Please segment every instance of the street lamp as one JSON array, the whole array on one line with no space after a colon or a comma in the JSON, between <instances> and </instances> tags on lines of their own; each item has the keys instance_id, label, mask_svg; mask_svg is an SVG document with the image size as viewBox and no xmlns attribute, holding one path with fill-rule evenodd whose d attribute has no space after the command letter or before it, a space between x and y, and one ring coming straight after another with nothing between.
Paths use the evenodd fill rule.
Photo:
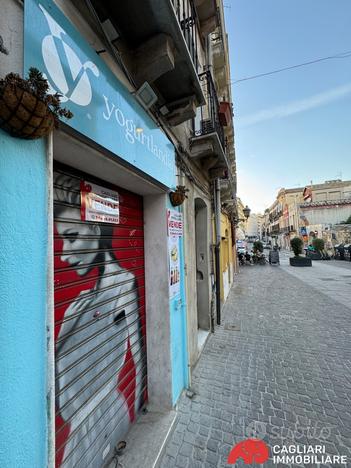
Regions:
<instances>
[{"instance_id":1,"label":"street lamp","mask_svg":"<svg viewBox=\"0 0 351 468\"><path fill-rule=\"evenodd\" d=\"M251 210L246 204L246 206L243 210L244 215L247 221L247 219L248 219L250 215Z\"/></svg>"}]
</instances>

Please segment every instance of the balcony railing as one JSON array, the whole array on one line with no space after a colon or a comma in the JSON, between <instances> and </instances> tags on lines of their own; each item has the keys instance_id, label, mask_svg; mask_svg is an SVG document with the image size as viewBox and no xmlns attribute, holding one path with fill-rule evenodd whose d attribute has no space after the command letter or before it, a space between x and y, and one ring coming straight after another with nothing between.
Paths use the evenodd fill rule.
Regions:
<instances>
[{"instance_id":1,"label":"balcony railing","mask_svg":"<svg viewBox=\"0 0 351 468\"><path fill-rule=\"evenodd\" d=\"M283 234L288 234L289 232L289 227L285 226L286 227L281 227L280 229L280 233Z\"/></svg>"},{"instance_id":2,"label":"balcony railing","mask_svg":"<svg viewBox=\"0 0 351 468\"><path fill-rule=\"evenodd\" d=\"M198 42L196 25L197 21L196 10L194 5L193 0L172 0L176 15L182 31L191 57L197 74L199 70L198 51Z\"/></svg>"},{"instance_id":3,"label":"balcony railing","mask_svg":"<svg viewBox=\"0 0 351 468\"><path fill-rule=\"evenodd\" d=\"M217 133L224 152L225 152L225 142L224 131L219 119L219 101L210 70L205 72L200 74L199 78L206 101L206 103L198 109L197 117L194 122L194 132L195 136L200 136L216 132Z\"/></svg>"}]
</instances>

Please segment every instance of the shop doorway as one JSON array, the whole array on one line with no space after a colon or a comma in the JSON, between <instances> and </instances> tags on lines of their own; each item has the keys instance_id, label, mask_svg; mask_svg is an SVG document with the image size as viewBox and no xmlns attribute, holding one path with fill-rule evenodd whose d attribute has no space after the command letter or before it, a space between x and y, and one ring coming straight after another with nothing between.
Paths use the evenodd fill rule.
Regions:
<instances>
[{"instance_id":1,"label":"shop doorway","mask_svg":"<svg viewBox=\"0 0 351 468\"><path fill-rule=\"evenodd\" d=\"M197 310L198 332L198 337L199 347L201 347L203 341L205 340L210 329L210 315L209 292L209 259L208 222L208 208L205 202L200 198L195 198L195 232L196 254L196 267L197 289Z\"/></svg>"},{"instance_id":2,"label":"shop doorway","mask_svg":"<svg viewBox=\"0 0 351 468\"><path fill-rule=\"evenodd\" d=\"M66 166L56 165L54 169L54 257L55 319L56 466L69 467L101 467L113 454L114 448L125 436L147 398L145 290L143 200L140 196Z\"/></svg>"}]
</instances>

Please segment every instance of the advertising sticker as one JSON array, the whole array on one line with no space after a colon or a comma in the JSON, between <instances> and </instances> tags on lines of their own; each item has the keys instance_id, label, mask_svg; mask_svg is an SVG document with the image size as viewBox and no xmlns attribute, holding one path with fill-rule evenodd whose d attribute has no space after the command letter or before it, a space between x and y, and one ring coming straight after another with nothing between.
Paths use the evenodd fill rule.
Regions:
<instances>
[{"instance_id":1,"label":"advertising sticker","mask_svg":"<svg viewBox=\"0 0 351 468\"><path fill-rule=\"evenodd\" d=\"M119 196L117 192L94 184L83 181L81 184L81 219L84 221L91 221L116 224L119 224Z\"/></svg>"},{"instance_id":2,"label":"advertising sticker","mask_svg":"<svg viewBox=\"0 0 351 468\"><path fill-rule=\"evenodd\" d=\"M168 238L169 262L169 281L170 297L173 298L180 295L180 251L179 247L180 239L183 234L183 226L182 213L175 210L168 209L167 212Z\"/></svg>"}]
</instances>

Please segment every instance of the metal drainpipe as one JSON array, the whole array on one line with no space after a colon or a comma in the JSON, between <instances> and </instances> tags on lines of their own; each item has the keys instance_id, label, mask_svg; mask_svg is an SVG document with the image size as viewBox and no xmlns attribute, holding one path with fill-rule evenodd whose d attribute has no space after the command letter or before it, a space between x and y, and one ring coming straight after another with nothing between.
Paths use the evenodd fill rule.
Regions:
<instances>
[{"instance_id":1,"label":"metal drainpipe","mask_svg":"<svg viewBox=\"0 0 351 468\"><path fill-rule=\"evenodd\" d=\"M215 181L215 217L216 239L215 250L215 260L216 282L216 305L217 325L221 325L221 299L220 276L220 244L221 240L220 229L220 218L221 210L220 191L219 178L216 178Z\"/></svg>"}]
</instances>

